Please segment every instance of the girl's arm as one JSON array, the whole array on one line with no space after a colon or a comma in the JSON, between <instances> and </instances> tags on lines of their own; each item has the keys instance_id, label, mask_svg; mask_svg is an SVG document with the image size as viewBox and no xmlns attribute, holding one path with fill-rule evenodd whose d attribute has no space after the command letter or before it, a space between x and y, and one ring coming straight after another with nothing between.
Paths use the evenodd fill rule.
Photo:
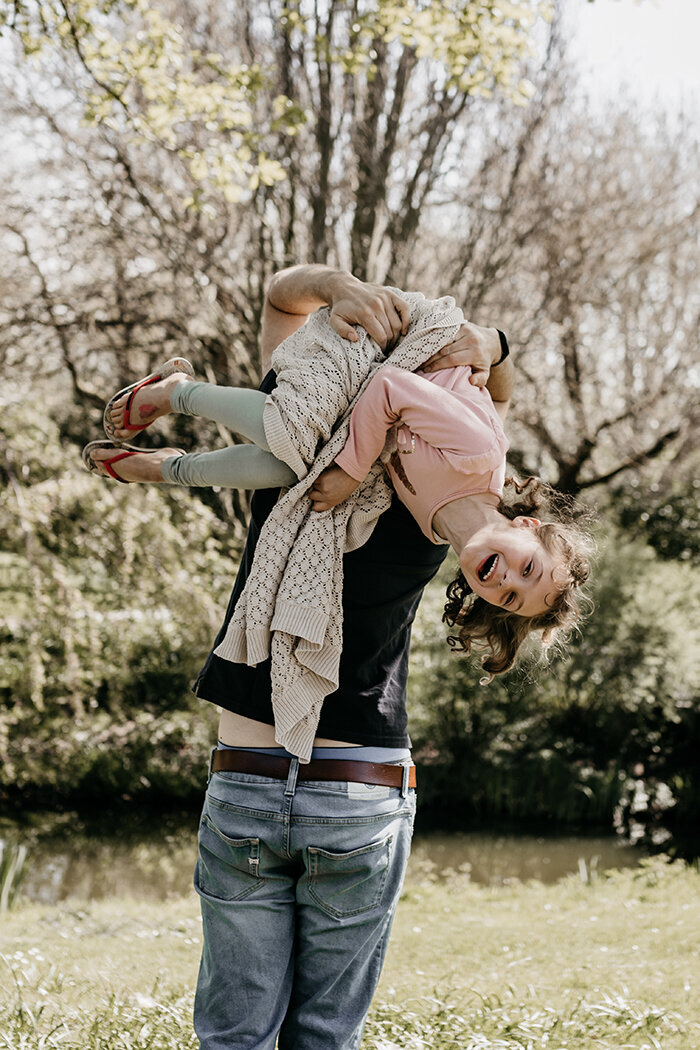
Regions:
<instances>
[{"instance_id":1,"label":"girl's arm","mask_svg":"<svg viewBox=\"0 0 700 1050\"><path fill-rule=\"evenodd\" d=\"M350 417L350 433L346 444L333 465L323 472L316 481L309 493L313 510L318 512L328 510L342 502L356 489L384 448L388 430L397 423L400 417L400 410L393 402L392 394L396 394L397 384L405 388L404 377L410 386L414 383L432 385L412 373L386 366L374 376L358 399Z\"/></svg>"},{"instance_id":2,"label":"girl's arm","mask_svg":"<svg viewBox=\"0 0 700 1050\"><path fill-rule=\"evenodd\" d=\"M412 432L434 447L455 453L460 459L469 460L490 454L502 433L498 433L479 403L488 397L484 391L473 389L474 412L451 392L415 373L388 365L378 371L358 400L351 415L348 441L330 469L321 474L310 493L314 511L327 510L346 499L362 481L384 448L388 431L398 423L406 424Z\"/></svg>"},{"instance_id":3,"label":"girl's arm","mask_svg":"<svg viewBox=\"0 0 700 1050\"><path fill-rule=\"evenodd\" d=\"M434 447L466 457L475 457L487 453L502 434L500 425L497 434L489 417L489 398L485 391L472 388L468 403L448 390L414 373L388 365L377 372L357 402L351 416L349 439L335 463L360 482L384 449L388 430L400 423L407 425L412 432Z\"/></svg>"}]
</instances>

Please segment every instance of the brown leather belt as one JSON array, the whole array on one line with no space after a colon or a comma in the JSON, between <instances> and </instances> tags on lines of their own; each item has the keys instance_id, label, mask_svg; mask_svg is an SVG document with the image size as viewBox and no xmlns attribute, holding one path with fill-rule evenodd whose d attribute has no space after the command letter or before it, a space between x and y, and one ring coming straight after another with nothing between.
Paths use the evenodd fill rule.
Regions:
<instances>
[{"instance_id":1,"label":"brown leather belt","mask_svg":"<svg viewBox=\"0 0 700 1050\"><path fill-rule=\"evenodd\" d=\"M404 766L351 760L317 759L305 764L299 764L297 779L301 781L311 780L320 781L347 781L402 788ZM283 780L287 779L291 762L289 758L250 751L215 749L212 754L211 772L227 771L254 774ZM416 769L412 764L408 771L408 788L416 788Z\"/></svg>"}]
</instances>

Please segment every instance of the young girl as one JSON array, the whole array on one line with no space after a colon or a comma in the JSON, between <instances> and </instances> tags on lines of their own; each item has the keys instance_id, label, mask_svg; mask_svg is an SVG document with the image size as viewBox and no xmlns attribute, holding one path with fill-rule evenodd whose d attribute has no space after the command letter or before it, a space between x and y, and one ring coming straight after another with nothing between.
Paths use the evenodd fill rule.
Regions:
<instances>
[{"instance_id":1,"label":"young girl","mask_svg":"<svg viewBox=\"0 0 700 1050\"><path fill-rule=\"evenodd\" d=\"M505 476L506 440L500 416L487 390L471 384L469 367L412 372L386 364L370 380L351 411L349 439L333 464L318 477L308 492L315 512L327 511L346 500L362 482L387 445L396 444L384 465L393 487L425 533L435 543L449 542L459 556L461 572L449 587L444 619L460 631L449 643L469 653L475 642L491 650L481 662L490 676L508 670L527 635L534 630L548 643L557 631L574 623L579 613L578 587L588 578L591 543L550 488L532 477L523 484ZM82 453L87 468L125 482L169 482L183 485L255 488L289 487L296 483L300 474L270 452L270 425L262 422L270 398L260 392L194 382L190 363L179 358L112 397L105 412L105 429L110 441L90 443ZM171 411L200 416L223 424L254 443L187 455L175 448L147 451L121 443ZM536 513L552 514L559 520L542 523Z\"/></svg>"}]
</instances>

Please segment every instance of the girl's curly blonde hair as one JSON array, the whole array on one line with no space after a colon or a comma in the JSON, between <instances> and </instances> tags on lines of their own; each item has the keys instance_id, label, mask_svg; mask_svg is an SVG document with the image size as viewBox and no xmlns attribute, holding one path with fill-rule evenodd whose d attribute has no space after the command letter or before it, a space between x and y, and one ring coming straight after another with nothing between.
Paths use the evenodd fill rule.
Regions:
<instances>
[{"instance_id":1,"label":"girl's curly blonde hair","mask_svg":"<svg viewBox=\"0 0 700 1050\"><path fill-rule=\"evenodd\" d=\"M542 523L533 530L548 552L560 556L568 578L547 611L532 617L521 616L491 604L474 595L461 571L449 585L443 619L449 626L458 628L458 634L448 636L448 642L455 651L473 652L473 648L489 650L481 662L490 679L512 667L520 647L531 632L538 631L544 644L550 644L556 635L560 635L573 627L581 616L584 604L589 610L593 603L580 590L590 574L594 542L582 519L591 518L590 511L577 511L570 500L536 477L532 476L521 482L513 476L505 479L504 492L497 509L509 519L524 516L546 516L553 519Z\"/></svg>"}]
</instances>

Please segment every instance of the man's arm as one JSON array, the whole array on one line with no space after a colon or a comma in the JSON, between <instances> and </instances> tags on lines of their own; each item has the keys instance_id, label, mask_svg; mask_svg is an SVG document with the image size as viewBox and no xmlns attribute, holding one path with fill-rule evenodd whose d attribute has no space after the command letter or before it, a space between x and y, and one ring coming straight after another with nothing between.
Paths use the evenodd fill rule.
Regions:
<instances>
[{"instance_id":1,"label":"man's arm","mask_svg":"<svg viewBox=\"0 0 700 1050\"><path fill-rule=\"evenodd\" d=\"M502 420L505 420L513 393L515 371L511 356L491 367L486 387L490 394L495 408Z\"/></svg>"},{"instance_id":2,"label":"man's arm","mask_svg":"<svg viewBox=\"0 0 700 1050\"><path fill-rule=\"evenodd\" d=\"M261 346L262 365L264 373L270 368L272 352L283 340L301 327L312 312L325 305L331 308L330 323L340 335L352 341L358 340L353 325L360 324L382 348L408 330L410 319L410 309L407 303L388 288L363 282L346 272L318 264L292 266L275 274L269 286L263 310Z\"/></svg>"}]
</instances>

